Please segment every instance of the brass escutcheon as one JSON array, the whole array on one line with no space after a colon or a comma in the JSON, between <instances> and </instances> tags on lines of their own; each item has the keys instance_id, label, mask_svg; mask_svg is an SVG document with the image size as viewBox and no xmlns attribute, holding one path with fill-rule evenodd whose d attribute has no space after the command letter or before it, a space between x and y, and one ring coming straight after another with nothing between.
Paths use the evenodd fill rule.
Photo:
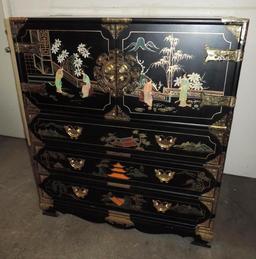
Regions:
<instances>
[{"instance_id":1,"label":"brass escutcheon","mask_svg":"<svg viewBox=\"0 0 256 259\"><path fill-rule=\"evenodd\" d=\"M70 137L71 139L75 139L77 140L81 134L83 129L82 127L77 126L65 125L64 127L65 131Z\"/></svg>"},{"instance_id":2,"label":"brass escutcheon","mask_svg":"<svg viewBox=\"0 0 256 259\"><path fill-rule=\"evenodd\" d=\"M88 193L89 191L90 190L82 187L76 186L72 186L72 189L75 195L79 198L84 198Z\"/></svg>"},{"instance_id":3,"label":"brass escutcheon","mask_svg":"<svg viewBox=\"0 0 256 259\"><path fill-rule=\"evenodd\" d=\"M175 144L176 138L171 136L166 136L168 137L161 135L155 135L155 138L157 143L160 147L163 150L167 150L167 151Z\"/></svg>"},{"instance_id":4,"label":"brass escutcheon","mask_svg":"<svg viewBox=\"0 0 256 259\"><path fill-rule=\"evenodd\" d=\"M84 166L85 162L85 160L83 159L72 158L68 158L69 163L71 167L75 170L81 171Z\"/></svg>"},{"instance_id":5,"label":"brass escutcheon","mask_svg":"<svg viewBox=\"0 0 256 259\"><path fill-rule=\"evenodd\" d=\"M161 183L169 183L169 181L171 181L174 177L176 173L176 172L170 170L156 169L155 170L155 176L159 179Z\"/></svg>"},{"instance_id":6,"label":"brass escutcheon","mask_svg":"<svg viewBox=\"0 0 256 259\"><path fill-rule=\"evenodd\" d=\"M168 202L164 202L157 200L152 200L153 204L155 208L158 212L164 213L170 209L172 205L172 204Z\"/></svg>"}]
</instances>

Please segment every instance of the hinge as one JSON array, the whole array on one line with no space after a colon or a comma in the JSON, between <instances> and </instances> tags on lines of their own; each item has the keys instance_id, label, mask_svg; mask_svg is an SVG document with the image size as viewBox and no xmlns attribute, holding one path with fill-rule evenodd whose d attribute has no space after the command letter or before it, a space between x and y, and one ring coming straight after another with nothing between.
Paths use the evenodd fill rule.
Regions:
<instances>
[{"instance_id":1,"label":"hinge","mask_svg":"<svg viewBox=\"0 0 256 259\"><path fill-rule=\"evenodd\" d=\"M242 49L232 50L226 50L211 48L207 46L205 47L207 54L207 58L206 56L205 62L212 61L231 61L238 62L242 61L243 57L243 53Z\"/></svg>"}]
</instances>

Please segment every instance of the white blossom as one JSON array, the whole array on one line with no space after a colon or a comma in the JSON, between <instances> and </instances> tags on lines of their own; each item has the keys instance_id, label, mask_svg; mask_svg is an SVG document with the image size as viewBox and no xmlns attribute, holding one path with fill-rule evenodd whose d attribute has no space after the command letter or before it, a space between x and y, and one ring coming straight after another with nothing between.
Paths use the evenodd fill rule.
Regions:
<instances>
[{"instance_id":1,"label":"white blossom","mask_svg":"<svg viewBox=\"0 0 256 259\"><path fill-rule=\"evenodd\" d=\"M60 63L61 64L65 59L63 55L61 54L59 54L57 58L58 63Z\"/></svg>"},{"instance_id":2,"label":"white blossom","mask_svg":"<svg viewBox=\"0 0 256 259\"><path fill-rule=\"evenodd\" d=\"M69 53L65 48L63 51L62 49L61 55L62 55L64 59L68 57Z\"/></svg>"},{"instance_id":3,"label":"white blossom","mask_svg":"<svg viewBox=\"0 0 256 259\"><path fill-rule=\"evenodd\" d=\"M79 58L79 54L77 53L73 53L74 58L77 59Z\"/></svg>"},{"instance_id":4,"label":"white blossom","mask_svg":"<svg viewBox=\"0 0 256 259\"><path fill-rule=\"evenodd\" d=\"M81 53L84 58L88 58L90 55L90 53L88 49L83 49L85 50Z\"/></svg>"},{"instance_id":5,"label":"white blossom","mask_svg":"<svg viewBox=\"0 0 256 259\"><path fill-rule=\"evenodd\" d=\"M182 79L181 75L180 77L176 77L176 79L174 81L175 85L174 83L174 86L180 86Z\"/></svg>"},{"instance_id":6,"label":"white blossom","mask_svg":"<svg viewBox=\"0 0 256 259\"><path fill-rule=\"evenodd\" d=\"M197 73L192 72L194 73L188 75L189 80L194 83L202 81L201 80L201 76Z\"/></svg>"},{"instance_id":7,"label":"white blossom","mask_svg":"<svg viewBox=\"0 0 256 259\"><path fill-rule=\"evenodd\" d=\"M76 68L74 72L77 77L80 77L82 74L82 70L80 68Z\"/></svg>"},{"instance_id":8,"label":"white blossom","mask_svg":"<svg viewBox=\"0 0 256 259\"><path fill-rule=\"evenodd\" d=\"M89 49L85 47L87 46L86 45L82 43L80 43L77 48L77 50L84 58L88 58L90 54Z\"/></svg>"},{"instance_id":9,"label":"white blossom","mask_svg":"<svg viewBox=\"0 0 256 259\"><path fill-rule=\"evenodd\" d=\"M82 62L81 58L76 58L73 63L76 68L80 68L82 66L83 60Z\"/></svg>"},{"instance_id":10,"label":"white blossom","mask_svg":"<svg viewBox=\"0 0 256 259\"><path fill-rule=\"evenodd\" d=\"M84 48L85 48L85 44L81 43L80 43L77 48L77 49L79 53L83 52Z\"/></svg>"},{"instance_id":11,"label":"white blossom","mask_svg":"<svg viewBox=\"0 0 256 259\"><path fill-rule=\"evenodd\" d=\"M61 41L59 39L55 39L54 45L57 45L55 46L60 47L61 45Z\"/></svg>"},{"instance_id":12,"label":"white blossom","mask_svg":"<svg viewBox=\"0 0 256 259\"><path fill-rule=\"evenodd\" d=\"M57 45L53 44L51 50L51 51L53 54L57 54L58 50L59 52L59 47Z\"/></svg>"}]
</instances>

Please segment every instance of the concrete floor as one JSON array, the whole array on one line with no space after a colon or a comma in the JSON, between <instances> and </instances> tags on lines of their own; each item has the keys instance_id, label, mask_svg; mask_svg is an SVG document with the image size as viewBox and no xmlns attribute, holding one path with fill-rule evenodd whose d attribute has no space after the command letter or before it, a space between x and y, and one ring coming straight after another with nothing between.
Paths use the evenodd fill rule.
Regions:
<instances>
[{"instance_id":1,"label":"concrete floor","mask_svg":"<svg viewBox=\"0 0 256 259\"><path fill-rule=\"evenodd\" d=\"M153 258L162 259L168 258L181 259L255 259L256 253L256 179L224 175L215 228L215 239L210 249L190 245L191 238L184 238L174 235L157 235L145 234L133 229L129 230L122 230L114 228L106 224L94 224L83 220L71 215L62 215L57 218L42 215L38 207L37 195L25 141L20 139L0 137L0 255L0 259L35 259L39 258L44 259L133 259L142 258L149 259Z\"/></svg>"}]
</instances>

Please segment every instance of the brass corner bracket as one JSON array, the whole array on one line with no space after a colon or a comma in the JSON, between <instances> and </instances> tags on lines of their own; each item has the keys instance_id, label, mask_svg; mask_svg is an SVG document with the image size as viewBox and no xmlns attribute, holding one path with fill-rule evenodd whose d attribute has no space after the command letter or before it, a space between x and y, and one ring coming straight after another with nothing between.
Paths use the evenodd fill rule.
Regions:
<instances>
[{"instance_id":1,"label":"brass corner bracket","mask_svg":"<svg viewBox=\"0 0 256 259\"><path fill-rule=\"evenodd\" d=\"M122 31L128 27L128 25L126 25L132 21L132 19L130 18L102 18L102 27L106 28L111 34L113 38L113 39L117 39L119 35Z\"/></svg>"}]
</instances>

